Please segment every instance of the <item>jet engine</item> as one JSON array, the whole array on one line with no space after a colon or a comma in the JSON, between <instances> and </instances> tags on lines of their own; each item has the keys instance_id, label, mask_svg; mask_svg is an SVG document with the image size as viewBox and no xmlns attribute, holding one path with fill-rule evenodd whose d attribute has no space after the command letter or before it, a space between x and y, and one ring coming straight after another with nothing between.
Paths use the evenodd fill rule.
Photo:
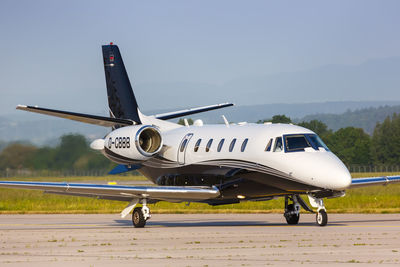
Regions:
<instances>
[{"instance_id":1,"label":"jet engine","mask_svg":"<svg viewBox=\"0 0 400 267\"><path fill-rule=\"evenodd\" d=\"M148 157L152 157L160 151L162 147L162 138L160 133L158 129L152 126L146 126L139 129L139 130L136 134L135 139L135 143L136 147L140 153L144 156Z\"/></svg>"},{"instance_id":2,"label":"jet engine","mask_svg":"<svg viewBox=\"0 0 400 267\"><path fill-rule=\"evenodd\" d=\"M91 143L91 148L97 150L101 150L104 155L114 162L121 164L132 164L147 160L159 153L163 144L161 133L157 127L149 125L137 125L133 126L128 126L116 129L110 133L103 139L97 139Z\"/></svg>"}]
</instances>

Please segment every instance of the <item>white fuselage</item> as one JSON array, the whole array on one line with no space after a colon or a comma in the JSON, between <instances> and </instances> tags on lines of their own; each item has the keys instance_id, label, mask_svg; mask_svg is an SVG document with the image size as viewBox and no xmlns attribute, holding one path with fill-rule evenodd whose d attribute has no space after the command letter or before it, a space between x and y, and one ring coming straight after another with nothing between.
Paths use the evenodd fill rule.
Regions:
<instances>
[{"instance_id":1,"label":"white fuselage","mask_svg":"<svg viewBox=\"0 0 400 267\"><path fill-rule=\"evenodd\" d=\"M351 177L345 165L331 152L327 149L322 147L308 147L290 152L288 148L290 140L285 140L285 136L295 136L310 135L315 136L314 132L302 127L288 124L263 124L223 125L186 126L181 127L171 124L164 124L159 126L162 137L163 147L157 155L157 160L151 159L142 161L143 166L166 169L173 168L178 168L190 166L209 165L224 167L248 168L257 171L275 173L297 182L314 186L320 188L334 190L343 190L351 184ZM105 147L109 138L113 140L122 136L134 140L138 125L117 129L105 137ZM133 162L137 162L131 146L124 149L110 146L110 151L127 159L131 158ZM147 117L150 123L157 126L158 120ZM281 138L282 148L277 147L277 138ZM236 144L231 144L234 139ZM219 143L224 140L222 145Z\"/></svg>"}]
</instances>

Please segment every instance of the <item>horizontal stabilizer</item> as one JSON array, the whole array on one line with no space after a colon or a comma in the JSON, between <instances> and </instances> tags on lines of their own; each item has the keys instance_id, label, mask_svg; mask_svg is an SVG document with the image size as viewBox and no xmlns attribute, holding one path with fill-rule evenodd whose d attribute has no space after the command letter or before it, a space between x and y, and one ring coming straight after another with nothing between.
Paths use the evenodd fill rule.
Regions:
<instances>
[{"instance_id":1,"label":"horizontal stabilizer","mask_svg":"<svg viewBox=\"0 0 400 267\"><path fill-rule=\"evenodd\" d=\"M130 167L127 165L118 165L107 174L114 175L119 174L135 170L139 169L143 166L139 165L131 165Z\"/></svg>"},{"instance_id":2,"label":"horizontal stabilizer","mask_svg":"<svg viewBox=\"0 0 400 267\"><path fill-rule=\"evenodd\" d=\"M350 188L355 188L368 186L381 185L385 185L393 183L400 183L400 176L385 176L381 177L372 177L360 178L352 179L352 184L351 182Z\"/></svg>"},{"instance_id":3,"label":"horizontal stabilizer","mask_svg":"<svg viewBox=\"0 0 400 267\"><path fill-rule=\"evenodd\" d=\"M156 119L166 120L180 117L194 114L213 110L232 106L235 105L232 103L224 103L220 104L194 108L166 113L153 115Z\"/></svg>"},{"instance_id":4,"label":"horizontal stabilizer","mask_svg":"<svg viewBox=\"0 0 400 267\"><path fill-rule=\"evenodd\" d=\"M36 106L32 106L18 105L16 109L37 113L68 119L85 123L92 124L100 126L108 127L121 126L127 126L135 124L133 121L124 119L112 118L94 115L91 115L71 112L58 110L54 110L45 108L41 108Z\"/></svg>"},{"instance_id":5,"label":"horizontal stabilizer","mask_svg":"<svg viewBox=\"0 0 400 267\"><path fill-rule=\"evenodd\" d=\"M181 202L184 201L201 201L216 198L220 195L220 191L215 187L202 187L170 186L125 186L119 185L97 184L69 183L41 182L9 181L0 181L0 187L23 189L33 189L42 190L48 193L62 194L67 195L73 195L87 197L92 197L128 201L139 198L140 199L145 198L151 200L160 200Z\"/></svg>"}]
</instances>

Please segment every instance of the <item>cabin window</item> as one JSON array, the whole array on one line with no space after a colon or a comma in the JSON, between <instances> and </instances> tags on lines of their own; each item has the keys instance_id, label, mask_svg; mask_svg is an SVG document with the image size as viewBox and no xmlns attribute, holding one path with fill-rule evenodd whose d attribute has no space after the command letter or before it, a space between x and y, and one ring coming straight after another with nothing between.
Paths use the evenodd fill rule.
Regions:
<instances>
[{"instance_id":1,"label":"cabin window","mask_svg":"<svg viewBox=\"0 0 400 267\"><path fill-rule=\"evenodd\" d=\"M194 152L197 152L199 148L200 144L202 140L203 139L198 139L196 143L195 144L194 148Z\"/></svg>"},{"instance_id":2,"label":"cabin window","mask_svg":"<svg viewBox=\"0 0 400 267\"><path fill-rule=\"evenodd\" d=\"M241 152L244 152L247 144L248 142L248 138L246 138L243 142L241 148Z\"/></svg>"},{"instance_id":3,"label":"cabin window","mask_svg":"<svg viewBox=\"0 0 400 267\"><path fill-rule=\"evenodd\" d=\"M221 139L218 145L217 152L220 152L222 149L225 139Z\"/></svg>"},{"instance_id":4,"label":"cabin window","mask_svg":"<svg viewBox=\"0 0 400 267\"><path fill-rule=\"evenodd\" d=\"M269 152L270 150L271 152L271 148L273 139L271 138L268 143L265 149L265 151Z\"/></svg>"},{"instance_id":5,"label":"cabin window","mask_svg":"<svg viewBox=\"0 0 400 267\"><path fill-rule=\"evenodd\" d=\"M213 139L210 139L207 144L206 147L206 152L209 152L210 150L211 144L212 146Z\"/></svg>"},{"instance_id":6,"label":"cabin window","mask_svg":"<svg viewBox=\"0 0 400 267\"><path fill-rule=\"evenodd\" d=\"M188 139L185 139L182 143L180 148L180 152L184 152L186 146L188 141Z\"/></svg>"},{"instance_id":7,"label":"cabin window","mask_svg":"<svg viewBox=\"0 0 400 267\"><path fill-rule=\"evenodd\" d=\"M283 150L283 146L282 139L281 137L277 137L275 140L274 150L272 151L277 152L281 152Z\"/></svg>"},{"instance_id":8,"label":"cabin window","mask_svg":"<svg viewBox=\"0 0 400 267\"><path fill-rule=\"evenodd\" d=\"M308 147L312 147L310 143L307 139L305 135L286 135L287 136L284 136L285 140L285 144L286 150L288 152L305 151L303 150Z\"/></svg>"},{"instance_id":9,"label":"cabin window","mask_svg":"<svg viewBox=\"0 0 400 267\"><path fill-rule=\"evenodd\" d=\"M232 152L234 148L236 142L236 138L234 138L231 142L229 148L229 152Z\"/></svg>"}]
</instances>

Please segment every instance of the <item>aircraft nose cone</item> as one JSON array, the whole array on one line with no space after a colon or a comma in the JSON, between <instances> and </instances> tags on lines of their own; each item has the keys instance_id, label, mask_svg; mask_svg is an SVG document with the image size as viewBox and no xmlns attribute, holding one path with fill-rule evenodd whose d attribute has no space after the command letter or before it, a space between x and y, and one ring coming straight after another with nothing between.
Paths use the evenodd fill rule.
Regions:
<instances>
[{"instance_id":1,"label":"aircraft nose cone","mask_svg":"<svg viewBox=\"0 0 400 267\"><path fill-rule=\"evenodd\" d=\"M298 160L298 164L296 164L296 171L293 172L295 176L297 175L306 181L309 181L309 183L318 187L334 190L341 190L345 189L350 186L352 180L349 171L339 158L336 157L333 153L329 152L325 152L323 153L307 153L303 155L301 160Z\"/></svg>"},{"instance_id":2,"label":"aircraft nose cone","mask_svg":"<svg viewBox=\"0 0 400 267\"><path fill-rule=\"evenodd\" d=\"M331 181L334 181L331 186L331 189L338 190L342 190L347 188L351 185L351 181L352 181L351 175L348 170L344 165L345 164L340 164L343 166L337 166L336 169L329 174Z\"/></svg>"},{"instance_id":3,"label":"aircraft nose cone","mask_svg":"<svg viewBox=\"0 0 400 267\"><path fill-rule=\"evenodd\" d=\"M321 162L321 166L324 166L324 173L320 173L321 181L325 183L326 187L333 190L341 190L345 189L350 186L351 182L351 176L347 168L340 159L335 156L335 155L331 153L324 160L324 162Z\"/></svg>"}]
</instances>

